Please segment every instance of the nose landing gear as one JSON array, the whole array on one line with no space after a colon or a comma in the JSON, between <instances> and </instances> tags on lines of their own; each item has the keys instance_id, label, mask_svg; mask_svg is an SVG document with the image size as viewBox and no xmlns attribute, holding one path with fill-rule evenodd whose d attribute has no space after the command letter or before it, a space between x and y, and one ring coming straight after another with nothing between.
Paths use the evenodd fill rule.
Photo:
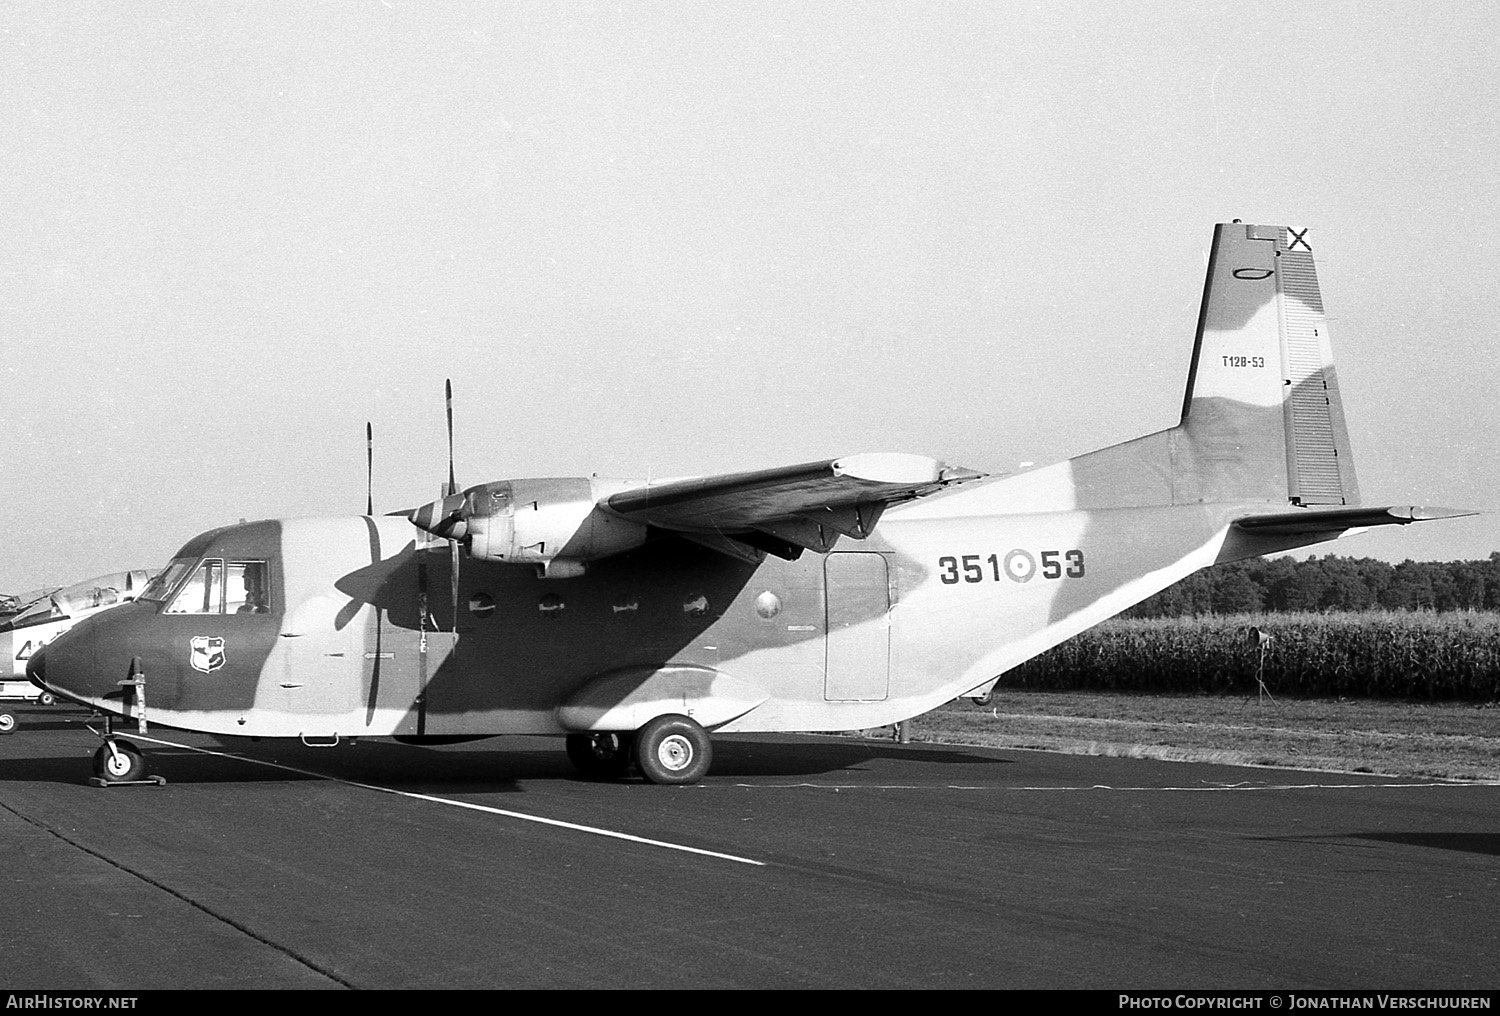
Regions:
<instances>
[{"instance_id":1,"label":"nose landing gear","mask_svg":"<svg viewBox=\"0 0 1500 1016\"><path fill-rule=\"evenodd\" d=\"M97 787L140 785L166 785L166 779L158 775L148 775L145 757L136 744L112 734L111 718L107 715L102 718L102 730L88 729L102 739L103 743L93 756L93 777L88 780L88 784ZM129 679L119 682L120 686L134 690L139 731L144 734L147 728L145 700L145 677L138 657L132 660Z\"/></svg>"},{"instance_id":2,"label":"nose landing gear","mask_svg":"<svg viewBox=\"0 0 1500 1016\"><path fill-rule=\"evenodd\" d=\"M89 726L90 731L101 737L103 743L93 755L92 764L94 776L87 781L91 786L100 787L131 785L166 785L166 779L162 776L148 774L146 760L143 753L134 743L114 735L111 730L110 718L104 717L102 732Z\"/></svg>"},{"instance_id":3,"label":"nose landing gear","mask_svg":"<svg viewBox=\"0 0 1500 1016\"><path fill-rule=\"evenodd\" d=\"M133 743L121 738L108 738L93 755L93 769L97 783L103 785L126 783L147 783L164 782L160 777L150 780L144 778L146 771L146 761L141 751Z\"/></svg>"},{"instance_id":4,"label":"nose landing gear","mask_svg":"<svg viewBox=\"0 0 1500 1016\"><path fill-rule=\"evenodd\" d=\"M87 781L91 786L100 787L128 785L166 785L166 779L162 776L148 774L145 756L135 744L125 739L117 737L111 733L109 719L105 718L102 732L88 728L102 738L103 743L93 755L92 763L94 776Z\"/></svg>"}]
</instances>

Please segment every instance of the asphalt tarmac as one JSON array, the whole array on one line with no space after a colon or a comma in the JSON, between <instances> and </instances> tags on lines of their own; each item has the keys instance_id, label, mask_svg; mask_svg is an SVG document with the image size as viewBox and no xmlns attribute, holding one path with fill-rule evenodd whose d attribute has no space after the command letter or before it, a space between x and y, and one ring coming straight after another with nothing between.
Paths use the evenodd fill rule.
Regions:
<instances>
[{"instance_id":1,"label":"asphalt tarmac","mask_svg":"<svg viewBox=\"0 0 1500 1016\"><path fill-rule=\"evenodd\" d=\"M152 730L148 739L128 730L166 786L89 787L95 739L69 710L20 707L18 733L0 739L0 989L307 988L717 988L1496 989L1500 980L1500 786L790 735L719 737L712 773L694 788L589 782L575 776L557 740L516 736L431 750L372 740L325 749Z\"/></svg>"}]
</instances>

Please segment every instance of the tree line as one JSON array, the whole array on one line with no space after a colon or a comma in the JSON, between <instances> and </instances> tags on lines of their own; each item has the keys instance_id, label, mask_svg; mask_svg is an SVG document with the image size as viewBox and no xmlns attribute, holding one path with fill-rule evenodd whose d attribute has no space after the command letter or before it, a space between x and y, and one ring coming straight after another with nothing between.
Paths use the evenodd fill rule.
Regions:
<instances>
[{"instance_id":1,"label":"tree line","mask_svg":"<svg viewBox=\"0 0 1500 1016\"><path fill-rule=\"evenodd\" d=\"M1440 612L1470 610L1500 611L1500 552L1494 552L1486 560L1390 563L1370 558L1314 557L1299 561L1289 558L1255 559L1216 566L1196 573L1124 612L1125 617L1149 618L1264 612L1310 612L1379 610Z\"/></svg>"}]
</instances>

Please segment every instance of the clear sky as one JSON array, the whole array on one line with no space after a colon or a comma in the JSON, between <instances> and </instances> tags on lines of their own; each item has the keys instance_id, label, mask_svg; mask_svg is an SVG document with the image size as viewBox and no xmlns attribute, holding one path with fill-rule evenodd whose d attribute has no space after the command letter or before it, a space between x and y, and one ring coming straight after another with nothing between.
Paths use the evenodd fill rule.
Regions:
<instances>
[{"instance_id":1,"label":"clear sky","mask_svg":"<svg viewBox=\"0 0 1500 1016\"><path fill-rule=\"evenodd\" d=\"M774 466L864 451L911 451L994 472L1055 460L1176 423L1213 224L1233 218L1311 228L1364 499L1371 504L1500 505L1500 283L1499 15L1493 3L1154 4L854 3L7 3L0 12L0 591L14 591L161 563L194 533L241 519L364 512L366 420L374 423L376 511L429 501L446 475L442 380L454 379L459 483L548 475L679 476ZM1394 560L1484 557L1500 547L1500 516L1352 537L1327 549Z\"/></svg>"}]
</instances>

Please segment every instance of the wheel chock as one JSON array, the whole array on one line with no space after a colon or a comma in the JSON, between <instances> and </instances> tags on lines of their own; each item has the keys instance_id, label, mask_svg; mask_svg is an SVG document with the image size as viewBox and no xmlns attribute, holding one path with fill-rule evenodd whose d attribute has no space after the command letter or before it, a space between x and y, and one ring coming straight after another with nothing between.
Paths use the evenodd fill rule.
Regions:
<instances>
[{"instance_id":1,"label":"wheel chock","mask_svg":"<svg viewBox=\"0 0 1500 1016\"><path fill-rule=\"evenodd\" d=\"M136 786L149 785L164 786L168 783L165 778L159 775L151 775L137 780L115 781L106 780L99 777L89 777L86 782L91 786L97 787Z\"/></svg>"}]
</instances>

